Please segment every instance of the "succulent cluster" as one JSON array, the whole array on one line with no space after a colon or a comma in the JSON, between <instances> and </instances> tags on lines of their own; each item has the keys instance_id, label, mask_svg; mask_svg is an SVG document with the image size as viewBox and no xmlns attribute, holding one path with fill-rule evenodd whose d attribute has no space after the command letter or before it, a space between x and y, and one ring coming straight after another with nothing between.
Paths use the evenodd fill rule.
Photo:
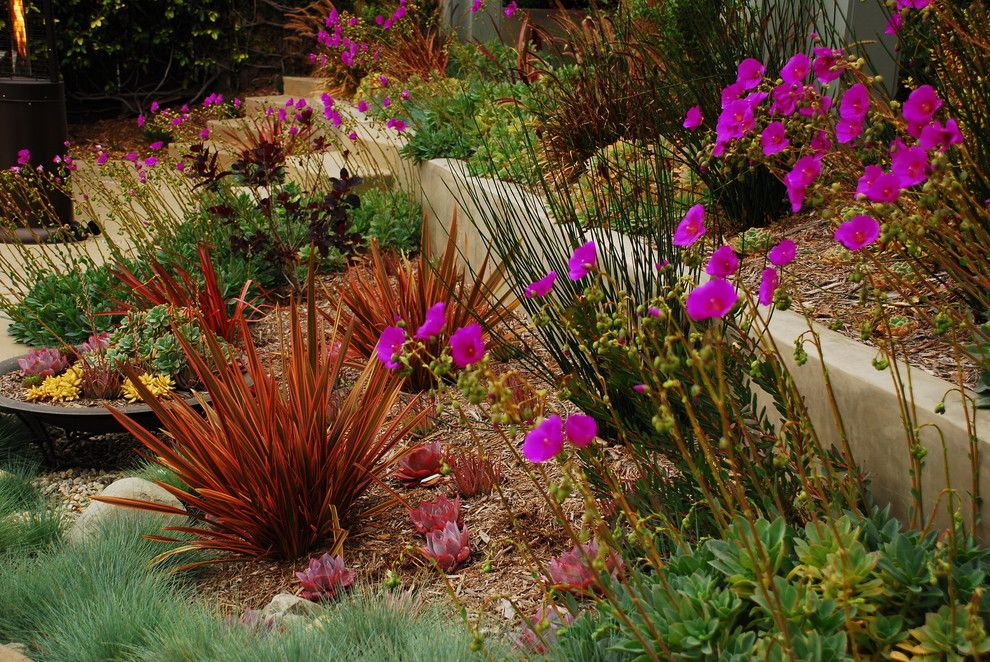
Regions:
<instances>
[{"instance_id":1,"label":"succulent cluster","mask_svg":"<svg viewBox=\"0 0 990 662\"><path fill-rule=\"evenodd\" d=\"M28 402L45 401L56 403L78 400L83 390L83 373L81 367L73 366L61 374L45 377L40 385L27 388L24 397Z\"/></svg>"},{"instance_id":2,"label":"succulent cluster","mask_svg":"<svg viewBox=\"0 0 990 662\"><path fill-rule=\"evenodd\" d=\"M445 572L450 572L467 560L471 553L468 531L463 522L459 496L452 500L440 494L433 502L421 502L418 508L410 511L410 517L417 531L425 535L426 545L420 549L425 556L433 561Z\"/></svg>"},{"instance_id":3,"label":"succulent cluster","mask_svg":"<svg viewBox=\"0 0 990 662\"><path fill-rule=\"evenodd\" d=\"M169 375L165 374L152 375L145 373L138 376L142 384L157 398L167 397L175 390L175 383ZM120 391L127 402L132 403L140 402L142 398L139 392L130 378L124 381Z\"/></svg>"},{"instance_id":4,"label":"succulent cluster","mask_svg":"<svg viewBox=\"0 0 990 662\"><path fill-rule=\"evenodd\" d=\"M294 573L296 578L302 586L301 596L307 600L318 601L329 601L338 597L355 581L355 572L345 566L343 558L339 555L335 556L325 553L320 557L311 559L307 568L303 571Z\"/></svg>"},{"instance_id":5,"label":"succulent cluster","mask_svg":"<svg viewBox=\"0 0 990 662\"><path fill-rule=\"evenodd\" d=\"M547 569L547 579L558 589L574 592L581 592L590 589L599 579L599 568L614 577L623 569L624 565L621 557L614 550L609 550L593 539L587 543L579 544L549 562Z\"/></svg>"},{"instance_id":6,"label":"succulent cluster","mask_svg":"<svg viewBox=\"0 0 990 662\"><path fill-rule=\"evenodd\" d=\"M22 377L46 378L62 373L69 367L69 361L60 350L53 348L31 349L24 357L17 360Z\"/></svg>"},{"instance_id":7,"label":"succulent cluster","mask_svg":"<svg viewBox=\"0 0 990 662\"><path fill-rule=\"evenodd\" d=\"M442 469L443 458L439 442L429 442L417 446L399 461L393 475L407 486L413 486L432 476L439 475Z\"/></svg>"}]
</instances>

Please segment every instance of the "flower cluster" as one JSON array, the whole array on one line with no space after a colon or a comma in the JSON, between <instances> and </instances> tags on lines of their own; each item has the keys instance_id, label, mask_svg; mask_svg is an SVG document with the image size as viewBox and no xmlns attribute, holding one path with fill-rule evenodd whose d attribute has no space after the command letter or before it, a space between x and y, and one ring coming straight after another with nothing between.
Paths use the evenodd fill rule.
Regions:
<instances>
[{"instance_id":1,"label":"flower cluster","mask_svg":"<svg viewBox=\"0 0 990 662\"><path fill-rule=\"evenodd\" d=\"M574 414L567 417L565 422L559 415L549 416L540 422L527 433L521 449L523 456L531 462L541 463L551 459L557 455L563 450L565 439L577 447L582 448L586 447L596 438L598 431L596 421L591 417L584 414Z\"/></svg>"},{"instance_id":2,"label":"flower cluster","mask_svg":"<svg viewBox=\"0 0 990 662\"><path fill-rule=\"evenodd\" d=\"M375 350L378 358L387 368L394 370L399 369L404 361L407 365L414 356L430 355L425 343L442 333L446 327L446 302L437 302L427 312L423 323L410 339L400 320L394 325L386 327L381 334ZM449 338L449 346L453 363L459 368L465 368L484 359L486 349L483 330L479 323L470 323L454 331Z\"/></svg>"}]
</instances>

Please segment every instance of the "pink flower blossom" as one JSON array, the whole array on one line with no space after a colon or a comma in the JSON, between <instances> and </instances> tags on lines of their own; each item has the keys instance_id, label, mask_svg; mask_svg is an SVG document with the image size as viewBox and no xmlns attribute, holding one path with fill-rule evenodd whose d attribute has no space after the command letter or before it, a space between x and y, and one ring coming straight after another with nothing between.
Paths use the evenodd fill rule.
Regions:
<instances>
[{"instance_id":1,"label":"pink flower blossom","mask_svg":"<svg viewBox=\"0 0 990 662\"><path fill-rule=\"evenodd\" d=\"M395 360L396 355L401 355L403 346L406 340L406 333L403 328L396 326L388 326L383 331L376 346L376 350L378 358L388 369L396 369L400 367L399 363Z\"/></svg>"},{"instance_id":2,"label":"pink flower blossom","mask_svg":"<svg viewBox=\"0 0 990 662\"><path fill-rule=\"evenodd\" d=\"M705 234L706 230L704 223L704 218L705 210L703 204L696 204L690 208L685 216L678 225L674 233L672 243L676 246L686 247L695 243L699 238Z\"/></svg>"},{"instance_id":3,"label":"pink flower blossom","mask_svg":"<svg viewBox=\"0 0 990 662\"><path fill-rule=\"evenodd\" d=\"M716 127L717 140L725 142L742 137L755 126L754 112L752 106L744 100L735 100L726 105L718 119Z\"/></svg>"},{"instance_id":4,"label":"pink flower blossom","mask_svg":"<svg viewBox=\"0 0 990 662\"><path fill-rule=\"evenodd\" d=\"M160 107L159 102L156 100L151 102L150 107L150 112L154 114L155 113L157 113Z\"/></svg>"},{"instance_id":5,"label":"pink flower blossom","mask_svg":"<svg viewBox=\"0 0 990 662\"><path fill-rule=\"evenodd\" d=\"M771 92L773 103L771 106L771 114L788 116L793 114L797 108L797 103L803 96L803 90L800 86L792 84L785 83L774 88Z\"/></svg>"},{"instance_id":6,"label":"pink flower blossom","mask_svg":"<svg viewBox=\"0 0 990 662\"><path fill-rule=\"evenodd\" d=\"M731 283L723 279L713 279L697 287L690 292L686 300L686 311L690 318L696 321L700 321L713 318L721 318L730 312L738 299L738 293Z\"/></svg>"},{"instance_id":7,"label":"pink flower blossom","mask_svg":"<svg viewBox=\"0 0 990 662\"><path fill-rule=\"evenodd\" d=\"M379 83L382 88L387 87L389 84L389 79L384 75L380 75L378 78Z\"/></svg>"},{"instance_id":8,"label":"pink flower blossom","mask_svg":"<svg viewBox=\"0 0 990 662\"><path fill-rule=\"evenodd\" d=\"M382 102L382 106L386 108L390 106L392 102L391 97L387 96L383 98Z\"/></svg>"},{"instance_id":9,"label":"pink flower blossom","mask_svg":"<svg viewBox=\"0 0 990 662\"><path fill-rule=\"evenodd\" d=\"M863 83L857 83L848 89L844 94L840 103L839 110L839 114L842 119L849 120L862 120L867 116L870 105L868 90Z\"/></svg>"},{"instance_id":10,"label":"pink flower blossom","mask_svg":"<svg viewBox=\"0 0 990 662\"><path fill-rule=\"evenodd\" d=\"M152 157L147 157L144 161L144 165L147 167L152 167L156 165L158 161L157 157L156 157L150 156Z\"/></svg>"},{"instance_id":11,"label":"pink flower blossom","mask_svg":"<svg viewBox=\"0 0 990 662\"><path fill-rule=\"evenodd\" d=\"M504 8L504 13L506 17L511 17L517 11L518 7L517 2L513 0Z\"/></svg>"},{"instance_id":12,"label":"pink flower blossom","mask_svg":"<svg viewBox=\"0 0 990 662\"><path fill-rule=\"evenodd\" d=\"M596 437L598 433L597 423L593 417L583 414L573 414L566 419L565 426L565 431L567 439L574 445L582 448L588 446Z\"/></svg>"},{"instance_id":13,"label":"pink flower blossom","mask_svg":"<svg viewBox=\"0 0 990 662\"><path fill-rule=\"evenodd\" d=\"M812 139L809 146L819 155L829 152L833 147L831 139L825 130L819 130Z\"/></svg>"},{"instance_id":14,"label":"pink flower blossom","mask_svg":"<svg viewBox=\"0 0 990 662\"><path fill-rule=\"evenodd\" d=\"M762 82L765 71L765 66L758 60L754 58L747 58L739 63L737 71L737 83L741 84L744 90L752 89L758 86Z\"/></svg>"},{"instance_id":15,"label":"pink flower blossom","mask_svg":"<svg viewBox=\"0 0 990 662\"><path fill-rule=\"evenodd\" d=\"M139 114L138 118L137 119L137 126L140 128L144 126L146 122L145 117L143 114Z\"/></svg>"},{"instance_id":16,"label":"pink flower blossom","mask_svg":"<svg viewBox=\"0 0 990 662\"><path fill-rule=\"evenodd\" d=\"M569 278L574 281L580 280L590 273L597 265L597 249L594 241L589 241L575 249L568 262L569 272Z\"/></svg>"},{"instance_id":17,"label":"pink flower blossom","mask_svg":"<svg viewBox=\"0 0 990 662\"><path fill-rule=\"evenodd\" d=\"M815 59L813 66L813 70L817 79L822 83L828 83L838 79L842 73L842 62L843 54L842 50L838 50L818 47L814 49Z\"/></svg>"},{"instance_id":18,"label":"pink flower blossom","mask_svg":"<svg viewBox=\"0 0 990 662\"><path fill-rule=\"evenodd\" d=\"M821 159L818 155L812 156L808 155L800 158L794 165L791 170L785 177L785 184L806 187L811 185L817 178L821 171Z\"/></svg>"},{"instance_id":19,"label":"pink flower blossom","mask_svg":"<svg viewBox=\"0 0 990 662\"><path fill-rule=\"evenodd\" d=\"M873 217L866 215L858 215L841 224L835 231L834 238L849 250L854 251L861 249L873 243L879 237L880 225Z\"/></svg>"},{"instance_id":20,"label":"pink flower blossom","mask_svg":"<svg viewBox=\"0 0 990 662\"><path fill-rule=\"evenodd\" d=\"M543 420L527 433L521 451L524 457L529 461L535 463L541 463L551 459L561 452L564 442L562 428L563 424L560 416L554 415Z\"/></svg>"},{"instance_id":21,"label":"pink flower blossom","mask_svg":"<svg viewBox=\"0 0 990 662\"><path fill-rule=\"evenodd\" d=\"M934 88L930 85L924 85L912 91L908 98L904 103L902 113L904 118L909 124L924 125L930 123L936 111L942 106L942 102Z\"/></svg>"},{"instance_id":22,"label":"pink flower blossom","mask_svg":"<svg viewBox=\"0 0 990 662\"><path fill-rule=\"evenodd\" d=\"M700 106L692 106L687 112L683 123L683 127L689 130L696 130L703 122L703 117Z\"/></svg>"},{"instance_id":23,"label":"pink flower blossom","mask_svg":"<svg viewBox=\"0 0 990 662\"><path fill-rule=\"evenodd\" d=\"M105 164L108 160L109 156L106 152L100 151L96 160L97 165L101 165Z\"/></svg>"},{"instance_id":24,"label":"pink flower blossom","mask_svg":"<svg viewBox=\"0 0 990 662\"><path fill-rule=\"evenodd\" d=\"M858 181L856 192L857 196L866 196L867 192L879 176L883 175L883 170L880 166L874 165L867 165L864 170L864 173Z\"/></svg>"},{"instance_id":25,"label":"pink flower blossom","mask_svg":"<svg viewBox=\"0 0 990 662\"><path fill-rule=\"evenodd\" d=\"M525 289L525 298L541 297L545 296L550 292L557 277L557 273L551 270L542 278L532 283Z\"/></svg>"},{"instance_id":26,"label":"pink flower blossom","mask_svg":"<svg viewBox=\"0 0 990 662\"><path fill-rule=\"evenodd\" d=\"M797 246L791 239L784 239L768 251L767 255L770 262L775 265L780 266L784 266L795 260Z\"/></svg>"},{"instance_id":27,"label":"pink flower blossom","mask_svg":"<svg viewBox=\"0 0 990 662\"><path fill-rule=\"evenodd\" d=\"M181 172L184 171L185 167L185 163L180 161L176 163L176 170Z\"/></svg>"},{"instance_id":28,"label":"pink flower blossom","mask_svg":"<svg viewBox=\"0 0 990 662\"><path fill-rule=\"evenodd\" d=\"M780 75L783 81L788 85L795 84L802 84L811 70L811 59L806 53L798 53L791 57L781 70Z\"/></svg>"},{"instance_id":29,"label":"pink flower blossom","mask_svg":"<svg viewBox=\"0 0 990 662\"><path fill-rule=\"evenodd\" d=\"M835 128L837 141L841 144L846 144L853 141L861 135L863 130L863 122L859 120L854 120L840 119L837 123Z\"/></svg>"},{"instance_id":30,"label":"pink flower blossom","mask_svg":"<svg viewBox=\"0 0 990 662\"><path fill-rule=\"evenodd\" d=\"M892 153L891 166L892 172L899 177L899 184L901 188L909 188L923 182L927 179L930 166L927 152L923 147L917 146L907 147L902 145Z\"/></svg>"},{"instance_id":31,"label":"pink flower blossom","mask_svg":"<svg viewBox=\"0 0 990 662\"><path fill-rule=\"evenodd\" d=\"M149 149L156 151L159 150L163 149L163 148L165 144L164 142L159 140L154 142L149 145Z\"/></svg>"},{"instance_id":32,"label":"pink flower blossom","mask_svg":"<svg viewBox=\"0 0 990 662\"><path fill-rule=\"evenodd\" d=\"M366 113L369 107L367 101L361 98L357 105L357 109L359 112Z\"/></svg>"},{"instance_id":33,"label":"pink flower blossom","mask_svg":"<svg viewBox=\"0 0 990 662\"><path fill-rule=\"evenodd\" d=\"M882 173L876 176L868 185L865 192L866 197L871 201L885 203L893 203L898 199L901 189L901 180L899 176L891 172L892 173Z\"/></svg>"},{"instance_id":34,"label":"pink flower blossom","mask_svg":"<svg viewBox=\"0 0 990 662\"><path fill-rule=\"evenodd\" d=\"M470 9L471 13L476 13L482 8L483 4L483 0L473 0L472 4Z\"/></svg>"},{"instance_id":35,"label":"pink flower blossom","mask_svg":"<svg viewBox=\"0 0 990 662\"><path fill-rule=\"evenodd\" d=\"M207 140L210 136L210 132L208 128L203 128L199 133L199 138L202 140Z\"/></svg>"},{"instance_id":36,"label":"pink flower blossom","mask_svg":"<svg viewBox=\"0 0 990 662\"><path fill-rule=\"evenodd\" d=\"M706 273L718 277L726 277L733 274L738 270L739 264L739 259L732 247L727 245L723 245L716 249L713 253L706 267Z\"/></svg>"},{"instance_id":37,"label":"pink flower blossom","mask_svg":"<svg viewBox=\"0 0 990 662\"><path fill-rule=\"evenodd\" d=\"M948 119L945 124L935 121L925 126L921 131L919 141L920 146L927 150L931 150L937 148L941 151L947 151L950 146L960 144L965 140L955 119Z\"/></svg>"},{"instance_id":38,"label":"pink flower blossom","mask_svg":"<svg viewBox=\"0 0 990 662\"><path fill-rule=\"evenodd\" d=\"M353 131L352 131L348 134L348 138L352 141L356 141L358 137L357 133Z\"/></svg>"},{"instance_id":39,"label":"pink flower blossom","mask_svg":"<svg viewBox=\"0 0 990 662\"><path fill-rule=\"evenodd\" d=\"M792 184L788 182L785 182L787 196L789 201L791 204L792 212L796 213L802 209L804 201L807 195L807 186Z\"/></svg>"},{"instance_id":40,"label":"pink flower blossom","mask_svg":"<svg viewBox=\"0 0 990 662\"><path fill-rule=\"evenodd\" d=\"M899 11L891 14L887 21L884 33L888 35L897 35L903 27L903 15Z\"/></svg>"},{"instance_id":41,"label":"pink flower blossom","mask_svg":"<svg viewBox=\"0 0 990 662\"><path fill-rule=\"evenodd\" d=\"M477 323L471 323L455 331L450 338L453 362L458 368L464 368L481 360L485 353L485 345L481 326Z\"/></svg>"},{"instance_id":42,"label":"pink flower blossom","mask_svg":"<svg viewBox=\"0 0 990 662\"><path fill-rule=\"evenodd\" d=\"M17 154L17 163L22 166L30 164L31 154L29 149L24 148L19 150Z\"/></svg>"},{"instance_id":43,"label":"pink flower blossom","mask_svg":"<svg viewBox=\"0 0 990 662\"><path fill-rule=\"evenodd\" d=\"M418 328L414 338L421 340L428 340L441 333L446 323L445 314L447 305L443 302L439 302L430 307L425 316L424 323Z\"/></svg>"},{"instance_id":44,"label":"pink flower blossom","mask_svg":"<svg viewBox=\"0 0 990 662\"><path fill-rule=\"evenodd\" d=\"M776 121L767 125L761 135L761 142L764 155L769 156L780 152L787 148L790 144L786 134L786 129L782 122Z\"/></svg>"},{"instance_id":45,"label":"pink flower blossom","mask_svg":"<svg viewBox=\"0 0 990 662\"><path fill-rule=\"evenodd\" d=\"M745 91L741 82L734 82L724 87L721 91L721 105L723 109L729 104L739 98L741 94Z\"/></svg>"},{"instance_id":46,"label":"pink flower blossom","mask_svg":"<svg viewBox=\"0 0 990 662\"><path fill-rule=\"evenodd\" d=\"M771 268L765 268L762 273L758 296L759 304L764 306L768 306L772 304L775 291L779 288L780 281L779 277L775 269Z\"/></svg>"}]
</instances>

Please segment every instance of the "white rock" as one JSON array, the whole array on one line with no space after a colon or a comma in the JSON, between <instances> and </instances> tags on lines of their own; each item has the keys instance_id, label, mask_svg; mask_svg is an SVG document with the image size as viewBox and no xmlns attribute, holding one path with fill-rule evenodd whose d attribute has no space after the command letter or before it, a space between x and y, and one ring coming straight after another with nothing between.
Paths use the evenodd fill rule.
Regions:
<instances>
[{"instance_id":1,"label":"white rock","mask_svg":"<svg viewBox=\"0 0 990 662\"><path fill-rule=\"evenodd\" d=\"M294 616L312 618L319 616L324 610L319 604L292 594L281 593L274 596L267 606L262 611L262 620L273 617L280 620L288 616Z\"/></svg>"},{"instance_id":2,"label":"white rock","mask_svg":"<svg viewBox=\"0 0 990 662\"><path fill-rule=\"evenodd\" d=\"M0 645L0 662L31 662L31 658L26 655L27 651L27 647L23 644L15 643L4 645Z\"/></svg>"},{"instance_id":3,"label":"white rock","mask_svg":"<svg viewBox=\"0 0 990 662\"><path fill-rule=\"evenodd\" d=\"M175 515L164 515L114 505L93 500L83 511L67 534L67 541L71 544L77 544L91 539L107 521L115 517L126 516L139 517L144 516L165 517L176 520L168 524L181 525L186 521L186 517ZM115 481L100 493L101 496L135 499L184 509L180 501L167 491L155 484L137 477L129 477Z\"/></svg>"}]
</instances>

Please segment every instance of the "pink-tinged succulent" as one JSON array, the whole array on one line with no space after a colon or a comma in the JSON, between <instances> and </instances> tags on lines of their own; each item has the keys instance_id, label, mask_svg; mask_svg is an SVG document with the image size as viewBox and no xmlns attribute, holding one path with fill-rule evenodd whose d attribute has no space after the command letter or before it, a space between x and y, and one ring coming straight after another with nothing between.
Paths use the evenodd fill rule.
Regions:
<instances>
[{"instance_id":1,"label":"pink-tinged succulent","mask_svg":"<svg viewBox=\"0 0 990 662\"><path fill-rule=\"evenodd\" d=\"M26 355L17 361L22 377L32 376L47 377L63 373L69 366L69 360L57 349L53 348L31 349Z\"/></svg>"},{"instance_id":2,"label":"pink-tinged succulent","mask_svg":"<svg viewBox=\"0 0 990 662\"><path fill-rule=\"evenodd\" d=\"M440 473L442 466L441 448L439 442L430 442L416 447L399 462L394 474L401 481L408 486L416 485L428 477Z\"/></svg>"},{"instance_id":3,"label":"pink-tinged succulent","mask_svg":"<svg viewBox=\"0 0 990 662\"><path fill-rule=\"evenodd\" d=\"M238 617L231 616L226 618L225 622L233 626L240 626L252 630L258 631L265 634L280 631L283 629L279 624L276 616L272 616L264 617L262 611L248 608Z\"/></svg>"},{"instance_id":4,"label":"pink-tinged succulent","mask_svg":"<svg viewBox=\"0 0 990 662\"><path fill-rule=\"evenodd\" d=\"M81 354L87 354L100 351L109 346L109 342L110 336L109 332L101 332L90 336L87 341L79 345L78 349Z\"/></svg>"},{"instance_id":5,"label":"pink-tinged succulent","mask_svg":"<svg viewBox=\"0 0 990 662\"><path fill-rule=\"evenodd\" d=\"M556 587L564 590L575 591L585 591L598 580L598 573L592 566L598 558L601 551L597 540L593 539L587 543L577 545L550 562L547 567L548 579ZM604 569L615 578L624 566L622 559L616 552L606 549L604 557Z\"/></svg>"},{"instance_id":6,"label":"pink-tinged succulent","mask_svg":"<svg viewBox=\"0 0 990 662\"><path fill-rule=\"evenodd\" d=\"M426 546L421 547L421 551L429 558L435 561L444 572L450 572L467 560L471 553L467 528L463 526L458 526L456 522L447 522L442 529L435 530L426 534Z\"/></svg>"},{"instance_id":7,"label":"pink-tinged succulent","mask_svg":"<svg viewBox=\"0 0 990 662\"><path fill-rule=\"evenodd\" d=\"M338 555L332 557L326 552L322 557L311 559L307 568L302 572L295 572L296 578L303 587L300 597L315 601L327 601L336 598L347 588L352 585L355 579L354 571L346 568L342 557Z\"/></svg>"},{"instance_id":8,"label":"pink-tinged succulent","mask_svg":"<svg viewBox=\"0 0 990 662\"><path fill-rule=\"evenodd\" d=\"M536 613L523 621L522 630L516 641L522 647L538 654L545 654L556 643L558 630L573 623L575 616L564 608L554 605L540 607Z\"/></svg>"},{"instance_id":9,"label":"pink-tinged succulent","mask_svg":"<svg viewBox=\"0 0 990 662\"><path fill-rule=\"evenodd\" d=\"M424 534L443 529L449 521L457 524L461 524L463 520L460 508L460 497L456 496L453 501L441 494L432 502L422 501L418 508L409 511L410 518L414 526L419 533Z\"/></svg>"}]
</instances>

